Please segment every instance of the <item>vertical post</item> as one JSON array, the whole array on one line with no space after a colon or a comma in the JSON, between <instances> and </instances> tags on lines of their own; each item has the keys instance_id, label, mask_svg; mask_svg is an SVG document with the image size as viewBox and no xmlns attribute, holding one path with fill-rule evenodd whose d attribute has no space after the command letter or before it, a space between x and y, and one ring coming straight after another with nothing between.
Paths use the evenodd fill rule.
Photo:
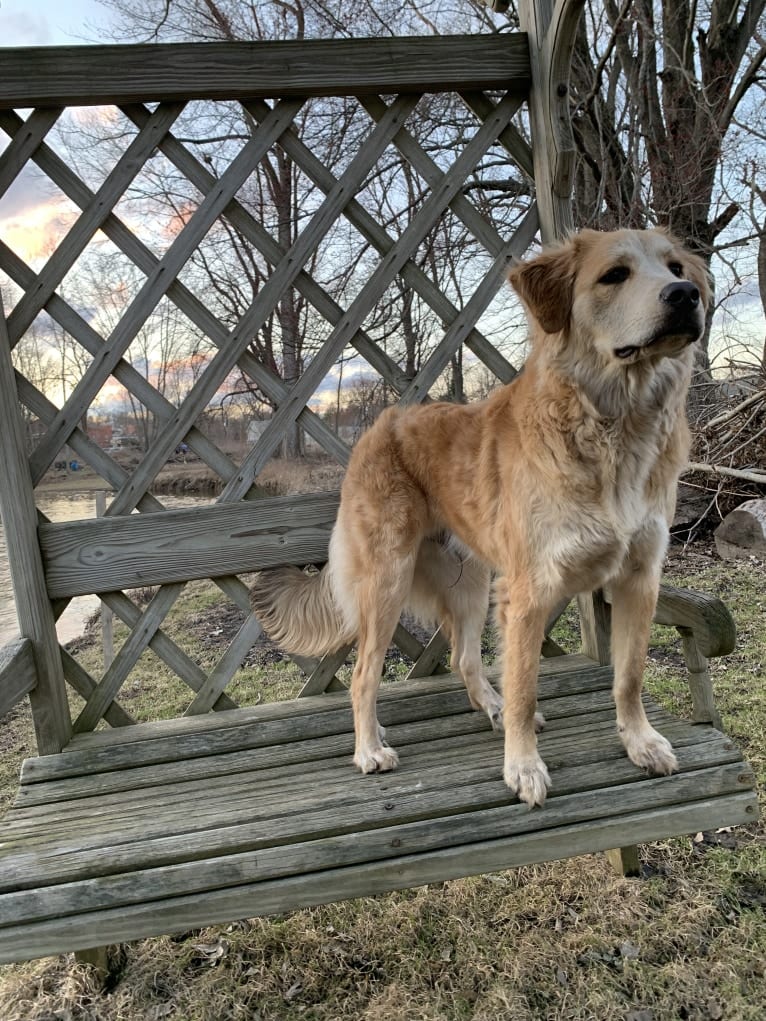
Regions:
<instances>
[{"instance_id":1,"label":"vertical post","mask_svg":"<svg viewBox=\"0 0 766 1021\"><path fill-rule=\"evenodd\" d=\"M601 665L608 665L611 661L611 608L600 589L592 593L583 593L577 597L580 621L580 625L583 653Z\"/></svg>"},{"instance_id":2,"label":"vertical post","mask_svg":"<svg viewBox=\"0 0 766 1021\"><path fill-rule=\"evenodd\" d=\"M27 457L6 321L0 300L0 459L4 475L0 489L0 512L5 530L9 563L21 636L31 640L38 680L30 695L39 754L57 753L66 745L72 733L71 718L53 612L47 593L37 533L37 513L34 497L34 490Z\"/></svg>"},{"instance_id":3,"label":"vertical post","mask_svg":"<svg viewBox=\"0 0 766 1021\"><path fill-rule=\"evenodd\" d=\"M722 729L721 718L714 701L712 684L708 668L708 660L700 651L692 629L680 625L677 629L681 635L685 663L687 668L689 684L693 703L693 723L709 722L718 730Z\"/></svg>"},{"instance_id":4,"label":"vertical post","mask_svg":"<svg viewBox=\"0 0 766 1021\"><path fill-rule=\"evenodd\" d=\"M114 658L113 611L101 600L102 645L104 672L108 669ZM106 507L106 492L100 489L96 494L96 515L98 519L105 515Z\"/></svg>"},{"instance_id":5,"label":"vertical post","mask_svg":"<svg viewBox=\"0 0 766 1021\"><path fill-rule=\"evenodd\" d=\"M629 845L629 846L607 850L605 853L608 861L617 874L626 877L638 877L641 873L641 866L637 845Z\"/></svg>"},{"instance_id":6,"label":"vertical post","mask_svg":"<svg viewBox=\"0 0 766 1021\"><path fill-rule=\"evenodd\" d=\"M547 243L563 236L573 228L571 194L574 170L574 146L569 117L569 80L571 57L578 24L585 0L516 0L520 26L529 36L529 44L532 86L529 98L529 107L532 132L536 195L540 218L542 240Z\"/></svg>"}]
</instances>

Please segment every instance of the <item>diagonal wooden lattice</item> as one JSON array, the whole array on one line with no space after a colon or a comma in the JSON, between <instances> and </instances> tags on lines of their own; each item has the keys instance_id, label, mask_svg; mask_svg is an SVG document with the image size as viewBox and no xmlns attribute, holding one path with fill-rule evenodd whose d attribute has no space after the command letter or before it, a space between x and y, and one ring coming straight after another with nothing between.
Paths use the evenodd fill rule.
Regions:
<instances>
[{"instance_id":1,"label":"diagonal wooden lattice","mask_svg":"<svg viewBox=\"0 0 766 1021\"><path fill-rule=\"evenodd\" d=\"M0 269L24 292L7 319L8 335L13 348L43 310L86 350L92 359L62 409L17 372L18 397L45 428L29 460L33 482L37 484L66 444L116 492L106 516L122 520L135 509L147 514L166 510L149 488L180 442L186 442L224 483L217 503L231 506L250 499L259 473L297 422L338 463L346 464L351 449L309 406L318 387L346 348L356 350L404 403L423 401L462 344L501 381L509 381L517 371L476 326L501 286L510 261L524 253L539 226L534 204L506 239L467 197L464 184L492 147L499 147L529 175L532 169L531 151L510 122L525 97L518 84L491 94L475 74L465 76L463 89L451 84L476 119L475 130L444 170L405 125L425 90L362 91L357 100L371 120L363 141L338 177L310 150L293 124L306 105L305 91L270 103L261 97L241 101L252 126L251 135L218 177L171 131L186 106L184 100L168 100L153 108L136 101L116 103L137 131L97 191L93 191L45 140L63 112L61 107L35 109L25 120L11 109L0 109L0 125L11 140L0 158L0 196L32 160L81 212L40 272L33 271L8 244L0 240ZM115 727L133 720L118 700L119 692L144 651L150 647L195 694L186 712L193 714L235 706L225 690L261 629L250 613L247 589L234 573L214 578L224 595L246 613L244 623L216 665L207 674L161 628L186 582L162 583L144 609L123 592L98 590L102 599L130 629L129 636L99 680L93 677L65 649L62 654L65 678L86 703L75 723L75 731L91 730L102 718ZM224 216L274 269L235 326L225 325L179 277L211 227ZM126 352L161 301L169 301L216 349L184 400L176 407L125 359ZM114 210L153 152L160 152L202 196L163 256L157 256ZM109 336L102 336L61 294L61 284L99 230L144 275L144 281ZM238 194L252 170L277 143L323 197L287 248L244 206ZM329 333L292 386L254 356L248 346L288 288L296 288L328 325ZM412 379L364 327L376 303L397 277L442 321L443 334ZM153 414L159 424L157 438L131 473L88 437L79 422L112 376ZM239 465L198 426L200 417L235 366L274 403L272 419ZM489 267L460 308L414 258L418 248L448 210L490 256ZM428 188L428 195L397 237L355 197L387 149L394 147ZM345 308L306 268L338 219L344 218L379 260ZM400 625L394 639L413 661L412 677L434 671L446 646L438 632L425 647ZM343 650L319 664L301 663L309 674L305 694L327 689L347 651ZM54 613L59 616L71 595L54 598ZM40 514L43 533L57 530ZM355 95L354 89L338 88L336 95Z\"/></svg>"}]
</instances>

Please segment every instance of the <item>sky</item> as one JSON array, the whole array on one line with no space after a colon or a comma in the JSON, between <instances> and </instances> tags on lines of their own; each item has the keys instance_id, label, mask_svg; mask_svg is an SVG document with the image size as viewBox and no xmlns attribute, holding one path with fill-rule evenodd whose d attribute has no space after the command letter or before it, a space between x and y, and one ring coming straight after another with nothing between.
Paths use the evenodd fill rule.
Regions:
<instances>
[{"instance_id":1,"label":"sky","mask_svg":"<svg viewBox=\"0 0 766 1021\"><path fill-rule=\"evenodd\" d=\"M96 33L86 26L102 23L107 19L107 11L95 0L67 0L63 3L59 0L0 0L0 38L2 46L80 45Z\"/></svg>"},{"instance_id":2,"label":"sky","mask_svg":"<svg viewBox=\"0 0 766 1021\"><path fill-rule=\"evenodd\" d=\"M98 34L95 26L108 22L108 11L96 0L5 0L0 0L0 45L10 47L49 45L84 45ZM30 164L0 199L0 225L4 240L30 262L43 256L49 234L59 235L59 218L71 211L69 206L63 207L44 176ZM8 139L0 131L0 151Z\"/></svg>"}]
</instances>

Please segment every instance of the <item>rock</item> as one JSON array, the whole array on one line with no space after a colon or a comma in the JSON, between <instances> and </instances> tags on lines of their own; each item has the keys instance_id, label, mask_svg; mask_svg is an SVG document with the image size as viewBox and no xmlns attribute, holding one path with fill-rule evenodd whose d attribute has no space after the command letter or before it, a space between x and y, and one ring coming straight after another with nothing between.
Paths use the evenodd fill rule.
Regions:
<instances>
[{"instance_id":1,"label":"rock","mask_svg":"<svg viewBox=\"0 0 766 1021\"><path fill-rule=\"evenodd\" d=\"M766 556L766 499L759 498L746 501L728 515L716 529L714 535L717 550L723 559L747 558L753 556L762 557Z\"/></svg>"}]
</instances>

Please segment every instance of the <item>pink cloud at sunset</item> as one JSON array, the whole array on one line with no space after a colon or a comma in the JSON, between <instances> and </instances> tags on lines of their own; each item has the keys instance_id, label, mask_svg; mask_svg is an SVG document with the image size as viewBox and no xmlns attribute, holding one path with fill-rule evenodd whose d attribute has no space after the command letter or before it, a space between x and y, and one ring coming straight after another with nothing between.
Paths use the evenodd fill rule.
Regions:
<instances>
[{"instance_id":1,"label":"pink cloud at sunset","mask_svg":"<svg viewBox=\"0 0 766 1021\"><path fill-rule=\"evenodd\" d=\"M19 213L3 216L0 207L0 238L25 261L33 266L48 258L77 215L63 198L51 197L35 205L29 206Z\"/></svg>"}]
</instances>

